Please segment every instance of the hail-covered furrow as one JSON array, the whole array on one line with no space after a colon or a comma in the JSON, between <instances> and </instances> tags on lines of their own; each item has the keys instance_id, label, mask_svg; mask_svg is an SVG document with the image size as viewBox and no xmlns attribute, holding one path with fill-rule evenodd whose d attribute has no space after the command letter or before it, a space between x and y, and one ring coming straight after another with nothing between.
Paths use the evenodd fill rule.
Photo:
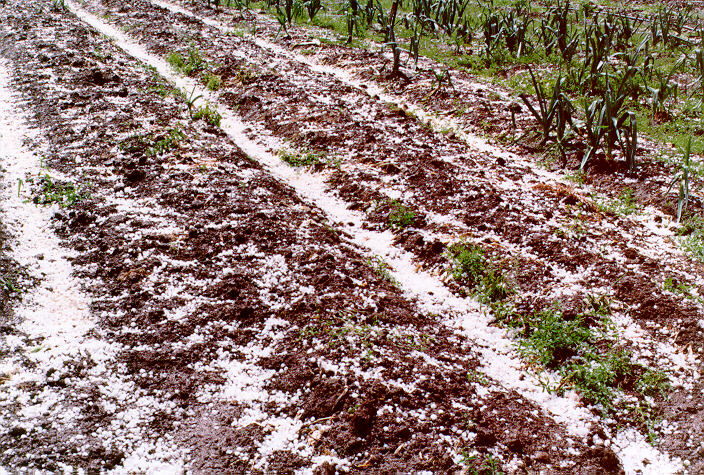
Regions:
<instances>
[{"instance_id":1,"label":"hail-covered furrow","mask_svg":"<svg viewBox=\"0 0 704 475\"><path fill-rule=\"evenodd\" d=\"M248 120L257 120L269 133L292 140L301 148L317 146L340 163L339 169L329 172L328 183L351 207L367 210L379 229L384 228L383 213L372 212L378 203L397 198L425 218L424 229L404 232L397 238L428 266L437 269L438 253L427 255L434 242L456 240L458 236L478 236L502 253L521 261L517 275L523 294L544 306L554 300L575 300L599 294L615 295L625 310L618 316L622 329L633 324L627 313L647 322L643 329L623 334L638 351L638 355L660 367L674 368L678 387L695 375L693 354L686 354L686 344L698 338L701 307L691 300L669 296L662 286L669 279L698 283L696 268L671 243L651 231L657 227L653 218L644 223L599 212L589 197L556 181L554 176L538 171L510 155L475 140L464 144L445 139L426 129L405 111L387 111L386 101L375 101L368 93L384 96L374 85L349 79L348 72L316 65L309 59L291 54L260 39L219 38L211 32L227 28L210 19L205 27L189 46L198 48L204 56L225 62L227 53L256 58L256 62L235 65L241 80L242 70L249 75L246 84L234 84L225 71L221 99L236 106ZM639 305L645 294L658 295L676 309L671 318L663 323L658 307ZM659 341L659 333L680 325L688 325L692 331L678 334L680 349ZM171 18L187 25L194 21L193 15L177 8ZM148 41L147 30L126 16L131 31ZM655 249L667 253L668 262L655 257ZM248 46L243 54L229 43ZM170 48L162 44L153 46L155 53ZM306 119L324 119L322 128ZM361 147L357 137L366 138L369 145ZM229 91L246 91L244 98ZM171 29L165 27L162 37L169 36ZM424 115L423 110L415 109L415 115ZM165 10L156 9L162 17ZM665 229L659 233L673 234Z\"/></svg>"},{"instance_id":2,"label":"hail-covered furrow","mask_svg":"<svg viewBox=\"0 0 704 475\"><path fill-rule=\"evenodd\" d=\"M320 181L286 175L271 155L260 155L279 175L278 179L248 158L222 130L191 118L182 99L163 93L175 87L144 66L165 66L110 30L126 53L62 9L8 0L2 7L1 54L8 59L2 98L8 130L25 120L11 113L22 107L43 148L42 158L26 153L14 135L16 153L2 159L22 165L9 176L26 173L20 198L7 201L32 219L20 243L38 242L50 224L69 251L43 241L37 244L52 255L29 253L27 265L36 262L39 286L20 314L24 322L10 352L3 353L5 399L2 408L1 465L54 470L71 467L141 471L175 470L180 467L206 471L279 471L317 468L348 470L448 470L495 460L506 470L604 469L615 465L609 448L587 445L582 435L592 435L588 426L567 430L539 405L513 390L538 395L528 379L521 383L512 349L502 332L488 328L476 306L466 299L452 300L437 279L412 269L411 256L390 245L391 233L348 234L328 218L349 218L352 231L361 231L360 217L323 193ZM375 260L368 261L360 243L391 254L403 285L416 290L417 301L393 284ZM446 323L460 323L478 333L484 349ZM223 130L232 132L243 125L224 113ZM540 397L565 404L566 414L577 406L565 398ZM487 356L496 357L491 375L482 371ZM47 179L64 194L46 197ZM234 133L233 137L256 153L255 144ZM422 285L433 285L436 297L418 291ZM34 207L48 199L66 206ZM502 379L501 369L514 373L515 382ZM68 203L68 184L80 196ZM8 98L10 84L23 99ZM283 176L298 188L281 183ZM453 302L457 316L446 309Z\"/></svg>"},{"instance_id":3,"label":"hail-covered furrow","mask_svg":"<svg viewBox=\"0 0 704 475\"><path fill-rule=\"evenodd\" d=\"M514 192L513 201L506 206L507 212L502 214L499 218L498 222L494 222L496 232L502 232L505 234L506 232L502 230L503 224L510 218L514 217L513 212L528 207L533 208L535 214L535 209L539 207L540 200L538 198L543 195L552 196L554 206L559 207L560 202L565 199L570 200L575 200L580 201L570 190L554 185L552 187L548 186L539 186L542 184L537 182L533 190L540 193L535 193L535 197L531 198L533 203L523 197L523 193ZM246 145L245 149L252 154L260 157L266 160L275 171L282 177L289 180L293 180L292 182L297 183L298 188L305 194L307 194L310 198L315 199L326 195L320 186L320 180L310 176L301 176L295 173L292 173L284 167L273 157L266 150L258 149L256 145L250 141L248 145L244 137L239 136L242 143ZM372 183L366 188L369 195L379 198L384 198L383 194L379 193L379 189L383 190L382 185L383 181L373 175L373 173L368 174L372 176L366 176L359 174L355 175L351 175L351 173L344 174L346 170L352 170L352 166L345 167L343 164L342 171L333 172L331 179L329 180L334 184L340 185L340 192L339 194L351 201L353 197L352 194L355 193L359 194L359 188L363 191L366 191L358 185L358 189L354 190L346 189L347 196L344 195L344 190L342 188L345 184L351 182L350 177L357 179L362 182L366 181ZM406 191L406 187L403 183L397 187L394 194L394 189L386 194L393 198L394 195L408 201L422 211L427 211L429 216L432 212L439 216L440 212L447 212L453 200L456 201L463 202L462 197L454 197L449 198L445 196L443 197L444 201L437 200L440 202L433 207L435 208L425 209L421 208L421 206L418 202L418 197L408 197ZM552 277L548 282L554 286L559 284L561 275L571 273L577 276L577 279L581 278L582 269L577 268L573 261L585 260L585 256L593 259L598 253L592 251L591 253L579 252L573 252L572 254L573 262L565 262L558 260L555 264L564 266L553 273L559 278ZM458 146L449 142L441 142L440 145L448 148L447 156L442 160L440 162L440 166L436 163L432 165L441 169L447 164L447 169L442 171L454 175L458 171L466 173L472 167L468 167L466 163L458 163L454 156ZM344 210L340 204L331 199L327 205L326 210L339 221L353 223L350 225L352 231L359 231L361 227L358 222L355 225L355 218L354 213L350 213ZM514 235L509 234L508 239L506 236L502 236L504 242L502 243L499 239L499 244L509 249L513 248L516 249L516 254L521 254L521 247L516 248L516 243L511 242L509 238L518 239L522 238L521 231L523 230L519 227L508 230ZM225 129L235 133L239 133L243 131L245 127L233 117L228 117L228 113L225 114ZM392 264L396 264L397 270L402 270L406 268L410 268L408 256L400 255L400 259L399 257L387 252L387 256L391 259ZM420 127L412 121L407 121L408 117L407 117L401 121L401 125L398 125L398 121L396 121L396 125L391 124L398 132L405 130L409 125L413 132L417 133L421 131ZM371 242L385 243L383 239L375 238L370 238L363 232L355 232L355 236L359 239L359 241L369 247ZM439 229L446 232L451 236L455 236L463 234L468 234L466 230L473 231L471 227L468 228L466 222L458 229ZM464 181L454 182L450 181L449 189L457 189L470 188L472 180L468 180L466 176ZM428 191L425 183L419 182L416 188L427 194L421 198L429 198L433 198ZM404 157L406 159L394 162L389 159L390 165L400 168L396 163L407 168L408 158ZM499 195L499 191L506 192L508 195L509 186L503 185L504 186L494 187L496 191L495 196ZM532 243L533 248L538 248L542 245L541 236L537 236ZM426 235L437 236L437 230L432 228L432 222L426 231ZM139 27L129 23L129 19L122 19L128 23L130 30L139 33ZM538 274L528 277L537 277L537 281L536 288L539 288L546 283L540 281L540 275ZM574 243L571 248L567 249L570 252L579 250L580 244ZM483 179L489 181L486 176L479 175L472 176L475 180L479 180ZM221 93L221 97L225 97L227 102L227 97L232 98L232 94L228 96L228 92L226 90ZM303 108L307 113L311 110L315 104L311 104ZM205 39L199 39L200 42L193 44L196 46L202 46ZM343 157L343 163L346 159L348 163L355 163L348 157ZM515 183L524 181L523 179L515 178L511 180ZM163 62L159 62L159 69L163 71L164 67ZM276 122L275 118L269 117L267 120L271 123ZM591 289L596 288L601 288L597 285L592 284L588 287ZM520 222L520 216L525 213L518 212L516 217ZM160 37L168 37L168 30L165 30L165 33ZM477 220L475 215L474 223L470 219L470 225L475 224ZM617 264L617 260L615 260L610 264L615 267ZM585 281L593 280L593 276L589 276ZM376 197L369 189L375 190L376 194ZM160 46L162 51L169 47ZM560 240L554 240L559 247ZM447 175L443 173L443 178L448 179ZM275 140L268 145L274 144L277 145ZM479 192L474 192L475 196L479 196ZM201 53L208 58L210 57L205 53ZM426 137L433 136L430 132ZM380 226L377 219L377 227L384 227ZM688 371L688 368L683 368L684 371ZM276 132L276 130L271 130L268 132ZM353 201L352 204L360 204ZM403 278L399 278L404 284ZM546 236L550 237L549 231ZM616 236L608 236L611 237L617 237L616 233L614 233ZM444 301L450 302L449 298ZM524 279L529 280L525 276L523 276ZM422 193L416 192L419 196ZM434 230L436 234L431 234ZM367 196L367 205L368 201L369 196ZM358 159L358 157L353 157L354 159ZM559 292L555 295L561 295ZM289 94L290 98L293 94ZM424 200L428 203L428 199ZM481 209L478 211L486 211ZM467 221L466 217L463 221ZM565 266L568 270L565 271ZM492 354L496 354L494 351ZM408 178L413 178L412 176ZM433 204L431 199L431 204Z\"/></svg>"}]
</instances>

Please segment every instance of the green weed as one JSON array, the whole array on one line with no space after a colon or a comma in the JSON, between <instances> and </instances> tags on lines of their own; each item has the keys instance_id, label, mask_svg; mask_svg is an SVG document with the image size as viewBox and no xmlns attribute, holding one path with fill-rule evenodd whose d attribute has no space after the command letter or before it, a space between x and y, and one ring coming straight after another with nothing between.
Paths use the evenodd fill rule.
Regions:
<instances>
[{"instance_id":1,"label":"green weed","mask_svg":"<svg viewBox=\"0 0 704 475\"><path fill-rule=\"evenodd\" d=\"M83 200L90 198L90 194L87 188L69 182L65 183L56 182L48 173L46 173L35 178L29 178L25 181L32 186L32 196L31 201L37 205L48 205L57 204L62 207L70 207Z\"/></svg>"},{"instance_id":2,"label":"green weed","mask_svg":"<svg viewBox=\"0 0 704 475\"><path fill-rule=\"evenodd\" d=\"M512 286L502 270L487 258L483 249L477 246L459 242L448 247L447 255L451 262L450 275L459 283L472 290L480 302L487 304L496 304L514 293Z\"/></svg>"},{"instance_id":3,"label":"green weed","mask_svg":"<svg viewBox=\"0 0 704 475\"><path fill-rule=\"evenodd\" d=\"M210 72L205 72L201 77L201 81L205 86L208 90L214 91L218 90L221 86L222 82L222 78L221 77Z\"/></svg>"},{"instance_id":4,"label":"green weed","mask_svg":"<svg viewBox=\"0 0 704 475\"><path fill-rule=\"evenodd\" d=\"M21 289L14 276L9 275L5 275L0 278L0 287L4 289L7 292L11 294L16 294L21 292Z\"/></svg>"},{"instance_id":5,"label":"green weed","mask_svg":"<svg viewBox=\"0 0 704 475\"><path fill-rule=\"evenodd\" d=\"M299 152L288 150L280 150L278 153L280 159L286 163L294 167L298 167L318 165L324 160L325 156L323 153L317 153L309 151Z\"/></svg>"},{"instance_id":6,"label":"green weed","mask_svg":"<svg viewBox=\"0 0 704 475\"><path fill-rule=\"evenodd\" d=\"M391 200L391 209L388 215L388 221L389 227L396 230L400 230L414 225L416 216L416 213L397 200Z\"/></svg>"},{"instance_id":7,"label":"green weed","mask_svg":"<svg viewBox=\"0 0 704 475\"><path fill-rule=\"evenodd\" d=\"M222 117L215 107L210 104L206 104L206 105L194 108L191 116L193 120L203 120L208 124L214 127L219 127L221 123Z\"/></svg>"},{"instance_id":8,"label":"green weed","mask_svg":"<svg viewBox=\"0 0 704 475\"><path fill-rule=\"evenodd\" d=\"M206 70L208 66L207 62L202 57L198 49L192 45L188 50L186 57L177 52L169 52L166 56L166 61L176 70L183 74L190 76L200 73Z\"/></svg>"},{"instance_id":9,"label":"green weed","mask_svg":"<svg viewBox=\"0 0 704 475\"><path fill-rule=\"evenodd\" d=\"M633 189L625 187L616 199L600 201L596 200L597 207L603 212L608 212L624 216L630 215L636 213L640 210L640 206L635 202Z\"/></svg>"},{"instance_id":10,"label":"green weed","mask_svg":"<svg viewBox=\"0 0 704 475\"><path fill-rule=\"evenodd\" d=\"M378 256L376 256L367 258L365 262L374 272L379 278L390 283L398 288L399 284L398 282L391 273L391 269L388 263Z\"/></svg>"}]
</instances>

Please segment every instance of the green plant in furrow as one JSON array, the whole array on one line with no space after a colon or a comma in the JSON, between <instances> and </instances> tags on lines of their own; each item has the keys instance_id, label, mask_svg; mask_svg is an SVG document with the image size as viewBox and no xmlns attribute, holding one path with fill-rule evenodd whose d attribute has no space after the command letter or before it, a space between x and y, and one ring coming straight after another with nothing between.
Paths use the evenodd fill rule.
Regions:
<instances>
[{"instance_id":1,"label":"green plant in furrow","mask_svg":"<svg viewBox=\"0 0 704 475\"><path fill-rule=\"evenodd\" d=\"M130 136L118 143L118 148L125 152L135 154L142 154L148 157L162 155L177 147L181 141L187 137L179 125L168 130L166 133L158 134L152 133L145 135L138 134Z\"/></svg>"},{"instance_id":2,"label":"green plant in furrow","mask_svg":"<svg viewBox=\"0 0 704 475\"><path fill-rule=\"evenodd\" d=\"M571 385L590 402L599 405L604 412L612 412L616 407L622 390L633 391L642 397L647 396L665 395L668 389L668 378L664 372L646 367L634 361L630 351L618 348L618 338L609 317L608 306L593 297L591 303L583 313L567 318L556 306L511 320L509 325L519 330L519 349L526 358L540 367L555 371L562 376L563 382L552 390L562 392L566 383Z\"/></svg>"},{"instance_id":3,"label":"green plant in furrow","mask_svg":"<svg viewBox=\"0 0 704 475\"><path fill-rule=\"evenodd\" d=\"M676 209L676 213L677 221L680 221L687 208L690 198L690 186L692 178L701 176L703 172L701 164L691 161L691 155L692 139L691 136L682 150L683 154L682 162L677 165L678 170L675 174L668 188L667 192L668 194L676 183L679 188L678 199Z\"/></svg>"},{"instance_id":4,"label":"green plant in furrow","mask_svg":"<svg viewBox=\"0 0 704 475\"><path fill-rule=\"evenodd\" d=\"M25 183L29 184L31 189L31 202L37 205L48 205L57 204L62 207L71 207L79 202L90 198L90 193L87 187L69 182L62 183L54 180L47 172L36 177L26 178Z\"/></svg>"},{"instance_id":5,"label":"green plant in furrow","mask_svg":"<svg viewBox=\"0 0 704 475\"><path fill-rule=\"evenodd\" d=\"M207 71L202 74L201 78L201 82L205 85L208 90L214 91L218 90L222 84L222 78L218 75Z\"/></svg>"},{"instance_id":6,"label":"green plant in furrow","mask_svg":"<svg viewBox=\"0 0 704 475\"><path fill-rule=\"evenodd\" d=\"M4 275L0 277L0 288L4 289L7 293L12 294L17 294L21 292L21 288L16 279L16 276L10 275Z\"/></svg>"},{"instance_id":7,"label":"green plant in furrow","mask_svg":"<svg viewBox=\"0 0 704 475\"><path fill-rule=\"evenodd\" d=\"M606 200L602 201L596 200L597 207L604 212L609 212L620 215L625 216L638 212L640 208L634 199L634 193L631 188L625 187L618 196L618 197L612 200Z\"/></svg>"},{"instance_id":8,"label":"green plant in furrow","mask_svg":"<svg viewBox=\"0 0 704 475\"><path fill-rule=\"evenodd\" d=\"M546 385L547 389L560 393L568 387L573 387L589 402L599 405L606 414L615 410L622 391L632 391L643 397L664 396L668 389L668 378L664 372L637 364L628 350L619 348L617 335L610 317L611 300L604 296L590 296L585 300L581 314L567 316L555 305L527 314L517 313L512 302L515 295L515 290L499 265L489 259L482 248L462 242L449 246L447 254L451 264L449 272L455 281L471 291L482 303L486 304L500 324L515 329L518 340L517 345L521 354L541 371L545 369L557 372L563 380L558 386Z\"/></svg>"},{"instance_id":9,"label":"green plant in furrow","mask_svg":"<svg viewBox=\"0 0 704 475\"><path fill-rule=\"evenodd\" d=\"M349 312L340 312L326 317L318 317L315 322L305 326L299 332L299 339L316 338L326 338L328 347L335 348L344 345L350 345L364 351L362 358L367 359L372 358L376 352L374 344L381 331L379 327L380 320L378 314L367 317Z\"/></svg>"},{"instance_id":10,"label":"green plant in furrow","mask_svg":"<svg viewBox=\"0 0 704 475\"><path fill-rule=\"evenodd\" d=\"M222 117L215 107L208 103L203 106L197 107L193 110L191 116L193 120L203 120L208 124L214 127L219 127L221 123Z\"/></svg>"},{"instance_id":11,"label":"green plant in furrow","mask_svg":"<svg viewBox=\"0 0 704 475\"><path fill-rule=\"evenodd\" d=\"M201 55L198 49L191 45L188 50L186 57L177 52L171 52L166 55L167 62L176 70L188 76L192 76L204 72L208 67L208 65Z\"/></svg>"},{"instance_id":12,"label":"green plant in furrow","mask_svg":"<svg viewBox=\"0 0 704 475\"><path fill-rule=\"evenodd\" d=\"M502 270L487 257L484 250L480 247L463 242L459 242L448 247L446 256L450 259L451 265L449 272L454 279L465 287L471 289L480 302L487 304L498 304L514 293L514 289Z\"/></svg>"},{"instance_id":13,"label":"green plant in furrow","mask_svg":"<svg viewBox=\"0 0 704 475\"><path fill-rule=\"evenodd\" d=\"M304 151L301 152L288 150L280 150L278 153L280 159L286 163L294 167L314 166L322 163L325 159L325 154L320 152Z\"/></svg>"},{"instance_id":14,"label":"green plant in furrow","mask_svg":"<svg viewBox=\"0 0 704 475\"><path fill-rule=\"evenodd\" d=\"M677 231L677 233L680 237L680 245L688 254L702 262L704 262L704 219L699 216L690 216Z\"/></svg>"},{"instance_id":15,"label":"green plant in furrow","mask_svg":"<svg viewBox=\"0 0 704 475\"><path fill-rule=\"evenodd\" d=\"M379 278L390 283L395 287L399 287L399 283L393 276L391 273L391 268L387 262L383 260L380 256L368 257L365 262L368 267L370 267Z\"/></svg>"},{"instance_id":16,"label":"green plant in furrow","mask_svg":"<svg viewBox=\"0 0 704 475\"><path fill-rule=\"evenodd\" d=\"M388 215L388 221L389 227L396 230L400 230L414 225L416 217L416 213L412 210L397 200L393 200L390 202L391 208Z\"/></svg>"}]
</instances>

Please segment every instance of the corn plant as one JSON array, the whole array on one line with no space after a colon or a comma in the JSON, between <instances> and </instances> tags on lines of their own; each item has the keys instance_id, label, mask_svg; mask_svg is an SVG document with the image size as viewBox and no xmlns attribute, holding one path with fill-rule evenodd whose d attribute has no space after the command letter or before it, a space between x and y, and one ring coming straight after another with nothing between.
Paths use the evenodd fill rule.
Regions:
<instances>
[{"instance_id":1,"label":"corn plant","mask_svg":"<svg viewBox=\"0 0 704 475\"><path fill-rule=\"evenodd\" d=\"M496 13L492 12L484 16L482 23L483 32L485 44L485 50L487 58L487 62L490 64L495 54L495 50L498 48L500 40L503 35L503 26L499 17Z\"/></svg>"},{"instance_id":2,"label":"corn plant","mask_svg":"<svg viewBox=\"0 0 704 475\"><path fill-rule=\"evenodd\" d=\"M677 99L678 88L678 84L672 81L673 76L684 62L685 58L684 56L679 60L677 61L668 75L664 76L660 71L656 71L655 73L657 77L657 85L654 87L648 86L648 88L651 93L651 101L652 121L658 116L667 116L665 105L666 101L671 98Z\"/></svg>"},{"instance_id":3,"label":"corn plant","mask_svg":"<svg viewBox=\"0 0 704 475\"><path fill-rule=\"evenodd\" d=\"M386 45L391 48L393 57L393 63L391 76L396 77L400 75L400 56L401 50L396 41L395 29L397 13L399 5L399 0L393 0L388 17L384 16L384 8L377 2L380 22L385 28Z\"/></svg>"},{"instance_id":4,"label":"corn plant","mask_svg":"<svg viewBox=\"0 0 704 475\"><path fill-rule=\"evenodd\" d=\"M307 0L303 5L307 12L310 21L312 21L315 17L323 8L320 0Z\"/></svg>"},{"instance_id":5,"label":"corn plant","mask_svg":"<svg viewBox=\"0 0 704 475\"><path fill-rule=\"evenodd\" d=\"M195 87L194 87L189 95L185 100L188 109L189 115L190 118L193 119L193 112L195 104L198 100L202 98L202 95L199 95L195 96Z\"/></svg>"},{"instance_id":6,"label":"corn plant","mask_svg":"<svg viewBox=\"0 0 704 475\"><path fill-rule=\"evenodd\" d=\"M503 25L502 30L508 50L517 58L520 58L523 53L531 47L528 37L528 32L530 25L530 19L521 8L518 7L505 13L502 17L502 21Z\"/></svg>"},{"instance_id":7,"label":"corn plant","mask_svg":"<svg viewBox=\"0 0 704 475\"><path fill-rule=\"evenodd\" d=\"M628 112L628 123L617 129L617 137L618 141L627 163L629 173L631 173L635 170L636 164L637 140L637 120L634 112Z\"/></svg>"},{"instance_id":8,"label":"corn plant","mask_svg":"<svg viewBox=\"0 0 704 475\"><path fill-rule=\"evenodd\" d=\"M682 162L679 166L679 170L675 175L668 188L668 195L675 183L679 183L679 191L676 212L677 222L680 222L682 216L687 207L690 197L690 176L693 167L690 162L690 156L692 141L692 137L690 136L683 150L684 155Z\"/></svg>"},{"instance_id":9,"label":"corn plant","mask_svg":"<svg viewBox=\"0 0 704 475\"><path fill-rule=\"evenodd\" d=\"M589 104L586 99L583 102L583 114L585 119L584 130L587 141L587 150L580 165L580 172L583 172L586 165L599 148L601 142L605 132L605 110L603 106L603 100L599 99L595 99Z\"/></svg>"},{"instance_id":10,"label":"corn plant","mask_svg":"<svg viewBox=\"0 0 704 475\"><path fill-rule=\"evenodd\" d=\"M536 78L531 68L528 68L535 92L538 105L537 109L533 106L525 94L520 94L519 97L525 103L529 110L536 119L542 130L543 137L542 142L543 146L548 141L553 138L552 133L556 132L555 140L563 154L563 160L565 159L562 147L565 138L566 126L572 122L571 118L574 108L568 97L562 91L562 76L558 77L553 86L551 95L550 96L543 86Z\"/></svg>"},{"instance_id":11,"label":"corn plant","mask_svg":"<svg viewBox=\"0 0 704 475\"><path fill-rule=\"evenodd\" d=\"M282 7L281 2L276 2L276 17L280 26L277 35L282 31L286 34L288 34L287 27L291 25L294 19L300 18L303 13L303 4L296 0L284 0Z\"/></svg>"},{"instance_id":12,"label":"corn plant","mask_svg":"<svg viewBox=\"0 0 704 475\"><path fill-rule=\"evenodd\" d=\"M351 44L352 42L355 28L359 36L360 29L359 24L361 20L360 17L360 13L357 0L346 0L342 5L341 13L344 15L347 27L347 31L348 35L346 43Z\"/></svg>"},{"instance_id":13,"label":"corn plant","mask_svg":"<svg viewBox=\"0 0 704 475\"><path fill-rule=\"evenodd\" d=\"M696 83L698 86L700 94L703 97L700 100L700 106L704 101L704 48L700 47L693 50L692 55L689 59L691 65L693 69L695 75Z\"/></svg>"}]
</instances>

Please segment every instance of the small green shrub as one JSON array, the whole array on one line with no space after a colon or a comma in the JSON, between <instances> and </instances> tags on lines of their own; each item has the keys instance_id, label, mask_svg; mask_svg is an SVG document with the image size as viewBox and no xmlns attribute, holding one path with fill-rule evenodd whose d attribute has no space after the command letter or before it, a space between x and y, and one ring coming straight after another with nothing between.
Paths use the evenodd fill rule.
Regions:
<instances>
[{"instance_id":1,"label":"small green shrub","mask_svg":"<svg viewBox=\"0 0 704 475\"><path fill-rule=\"evenodd\" d=\"M484 250L477 246L461 242L451 245L448 249L448 256L451 262L450 274L459 283L473 290L475 295L481 303L490 304L493 310L508 310L510 306L497 305L515 292L512 286L501 269L500 269L485 256Z\"/></svg>"},{"instance_id":2,"label":"small green shrub","mask_svg":"<svg viewBox=\"0 0 704 475\"><path fill-rule=\"evenodd\" d=\"M391 200L391 210L388 216L388 225L393 229L400 230L415 224L416 213L397 200Z\"/></svg>"},{"instance_id":3,"label":"small green shrub","mask_svg":"<svg viewBox=\"0 0 704 475\"><path fill-rule=\"evenodd\" d=\"M324 154L307 151L305 152L299 152L287 150L280 150L278 154L281 160L294 167L299 167L316 165L322 162L325 157Z\"/></svg>"},{"instance_id":4,"label":"small green shrub","mask_svg":"<svg viewBox=\"0 0 704 475\"><path fill-rule=\"evenodd\" d=\"M218 90L221 86L222 82L222 78L221 77L210 72L206 72L202 74L201 80L207 89L214 91Z\"/></svg>"},{"instance_id":5,"label":"small green shrub","mask_svg":"<svg viewBox=\"0 0 704 475\"><path fill-rule=\"evenodd\" d=\"M192 118L195 120L204 120L208 124L214 127L219 127L221 123L222 117L218 111L210 104L206 104L206 105L194 108L192 112Z\"/></svg>"},{"instance_id":6,"label":"small green shrub","mask_svg":"<svg viewBox=\"0 0 704 475\"><path fill-rule=\"evenodd\" d=\"M660 396L664 398L667 394L671 387L669 379L664 371L660 370L647 369L640 378L636 384L636 390L643 395L653 397Z\"/></svg>"},{"instance_id":7,"label":"small green shrub","mask_svg":"<svg viewBox=\"0 0 704 475\"><path fill-rule=\"evenodd\" d=\"M186 57L177 52L169 52L166 56L166 61L176 70L188 76L192 76L206 70L208 66L207 62L202 57L198 49L191 45L188 50L188 53Z\"/></svg>"},{"instance_id":8,"label":"small green shrub","mask_svg":"<svg viewBox=\"0 0 704 475\"><path fill-rule=\"evenodd\" d=\"M677 234L681 236L680 241L680 245L684 251L701 262L704 262L704 220L697 216L692 216L683 222L683 226L678 229Z\"/></svg>"},{"instance_id":9,"label":"small green shrub","mask_svg":"<svg viewBox=\"0 0 704 475\"><path fill-rule=\"evenodd\" d=\"M61 183L57 182L47 173L35 178L30 178L25 181L29 184L33 185L31 201L37 205L46 205L57 204L62 207L70 207L85 199L91 198L88 190L81 186L70 183Z\"/></svg>"},{"instance_id":10,"label":"small green shrub","mask_svg":"<svg viewBox=\"0 0 704 475\"><path fill-rule=\"evenodd\" d=\"M625 187L616 199L611 200L597 201L597 207L603 212L610 212L619 215L625 216L637 213L640 209L640 207L634 199L634 193L631 188Z\"/></svg>"},{"instance_id":11,"label":"small green shrub","mask_svg":"<svg viewBox=\"0 0 704 475\"><path fill-rule=\"evenodd\" d=\"M179 145L179 142L185 138L185 134L178 128L171 128L164 138L154 141L147 149L145 154L148 156L155 156L163 154Z\"/></svg>"},{"instance_id":12,"label":"small green shrub","mask_svg":"<svg viewBox=\"0 0 704 475\"><path fill-rule=\"evenodd\" d=\"M378 256L367 258L366 263L374 272L379 278L390 283L398 288L399 285L398 281L393 277L391 273L389 264L382 259L382 258Z\"/></svg>"}]
</instances>

